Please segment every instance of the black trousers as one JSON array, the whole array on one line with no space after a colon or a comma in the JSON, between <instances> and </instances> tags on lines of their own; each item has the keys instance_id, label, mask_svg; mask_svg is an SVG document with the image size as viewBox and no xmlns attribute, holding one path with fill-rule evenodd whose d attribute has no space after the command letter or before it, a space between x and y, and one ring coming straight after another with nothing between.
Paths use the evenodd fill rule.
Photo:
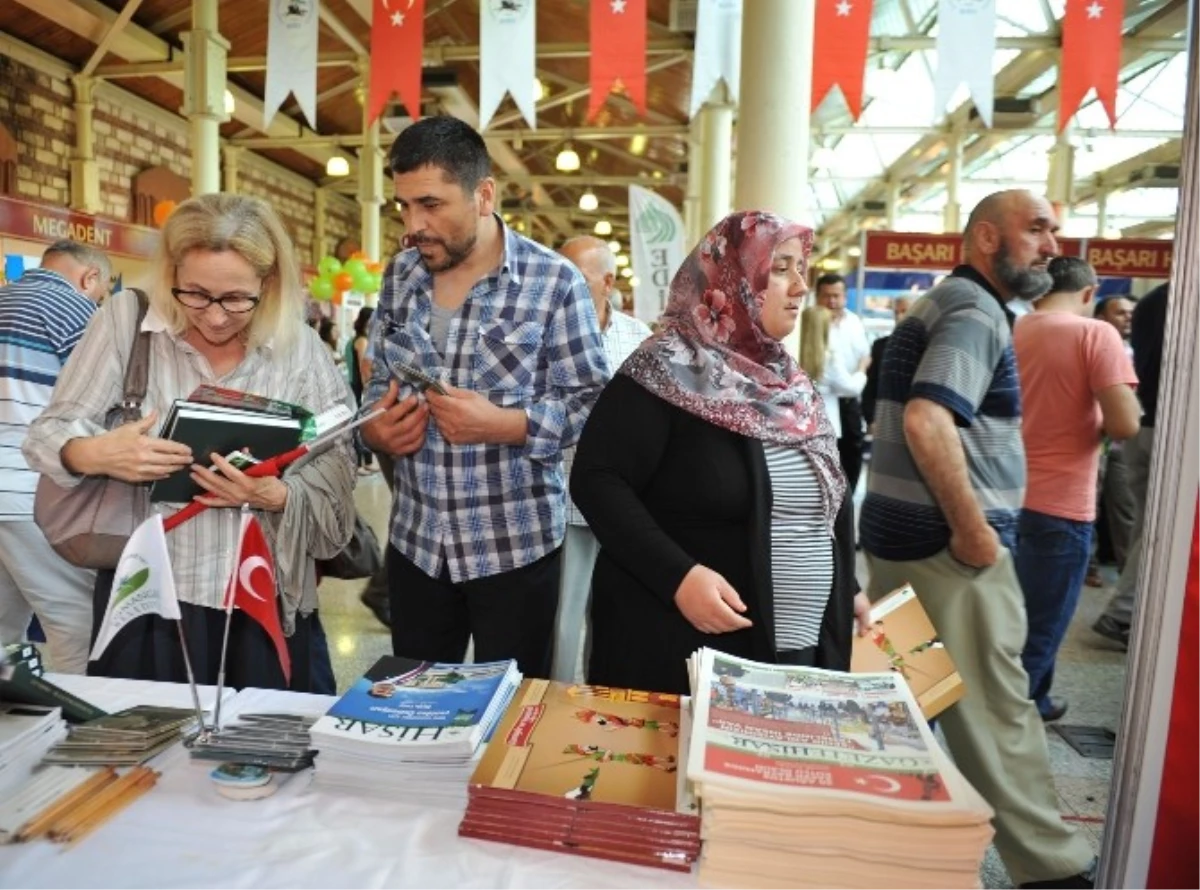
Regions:
<instances>
[{"instance_id":1,"label":"black trousers","mask_svg":"<svg viewBox=\"0 0 1200 890\"><path fill-rule=\"evenodd\" d=\"M837 444L842 467L847 479L849 495L853 496L862 470L865 435L863 422L861 401L857 398L839 398L838 402L842 431L842 435Z\"/></svg>"},{"instance_id":2,"label":"black trousers","mask_svg":"<svg viewBox=\"0 0 1200 890\"><path fill-rule=\"evenodd\" d=\"M561 564L561 547L523 568L458 583L451 582L446 565L438 578L431 578L389 544L386 557L392 624L393 654L414 659L458 663L464 660L470 638L474 639L474 662L481 663L514 658L525 677L548 678L550 673Z\"/></svg>"}]
</instances>

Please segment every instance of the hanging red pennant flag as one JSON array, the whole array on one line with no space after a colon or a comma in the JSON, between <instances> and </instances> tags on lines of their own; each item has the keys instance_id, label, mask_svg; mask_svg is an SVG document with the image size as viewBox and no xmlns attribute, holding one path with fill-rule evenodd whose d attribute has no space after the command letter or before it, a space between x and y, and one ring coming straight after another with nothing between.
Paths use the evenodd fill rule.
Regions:
<instances>
[{"instance_id":1,"label":"hanging red pennant flag","mask_svg":"<svg viewBox=\"0 0 1200 890\"><path fill-rule=\"evenodd\" d=\"M1063 26L1060 72L1058 128L1060 133L1077 111L1089 89L1094 88L1098 98L1107 113L1111 127L1116 127L1116 105L1124 11L1124 0L1067 0Z\"/></svg>"},{"instance_id":2,"label":"hanging red pennant flag","mask_svg":"<svg viewBox=\"0 0 1200 890\"><path fill-rule=\"evenodd\" d=\"M646 0L592 0L590 15L591 38L589 120L593 119L606 100L610 91L618 81L623 85L629 98L643 117L646 111Z\"/></svg>"},{"instance_id":3,"label":"hanging red pennant flag","mask_svg":"<svg viewBox=\"0 0 1200 890\"><path fill-rule=\"evenodd\" d=\"M872 10L872 0L816 0L811 103L812 111L818 107L835 85L840 87L854 121L861 115L863 88L869 43L869 34Z\"/></svg>"},{"instance_id":4,"label":"hanging red pennant flag","mask_svg":"<svg viewBox=\"0 0 1200 890\"><path fill-rule=\"evenodd\" d=\"M425 0L373 0L373 8L370 53L368 120L373 123L381 114L394 93L398 94L408 113L414 120L420 118L421 80L423 53Z\"/></svg>"}]
</instances>

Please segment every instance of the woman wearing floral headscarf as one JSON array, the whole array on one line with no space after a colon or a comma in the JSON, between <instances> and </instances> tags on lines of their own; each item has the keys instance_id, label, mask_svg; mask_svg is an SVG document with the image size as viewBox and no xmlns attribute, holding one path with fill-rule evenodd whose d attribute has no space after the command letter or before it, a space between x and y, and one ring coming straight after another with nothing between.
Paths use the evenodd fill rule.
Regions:
<instances>
[{"instance_id":1,"label":"woman wearing floral headscarf","mask_svg":"<svg viewBox=\"0 0 1200 890\"><path fill-rule=\"evenodd\" d=\"M685 658L702 645L758 660L847 670L855 615L866 632L868 605L855 580L852 507L825 407L811 382L779 341L794 329L805 293L812 230L764 212L730 214L709 232L676 273L659 333L648 340L626 361L594 407L580 442L571 479L571 494L602 546L593 577L590 683L680 693L688 692Z\"/></svg>"}]
</instances>

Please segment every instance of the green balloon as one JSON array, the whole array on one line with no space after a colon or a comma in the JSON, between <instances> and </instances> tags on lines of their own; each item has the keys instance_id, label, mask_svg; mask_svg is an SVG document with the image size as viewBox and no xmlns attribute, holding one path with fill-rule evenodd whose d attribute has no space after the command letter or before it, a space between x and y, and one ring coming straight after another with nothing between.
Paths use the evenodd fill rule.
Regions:
<instances>
[{"instance_id":1,"label":"green balloon","mask_svg":"<svg viewBox=\"0 0 1200 890\"><path fill-rule=\"evenodd\" d=\"M318 270L321 276L330 280L343 269L341 262L335 257L331 255L327 255L322 257L318 264Z\"/></svg>"},{"instance_id":2,"label":"green balloon","mask_svg":"<svg viewBox=\"0 0 1200 890\"><path fill-rule=\"evenodd\" d=\"M334 291L334 284L329 278L322 276L311 279L308 286L311 296L318 301L327 301L332 298Z\"/></svg>"},{"instance_id":3,"label":"green balloon","mask_svg":"<svg viewBox=\"0 0 1200 890\"><path fill-rule=\"evenodd\" d=\"M363 293L370 293L374 277L365 265L350 272L352 278L354 290Z\"/></svg>"},{"instance_id":4,"label":"green balloon","mask_svg":"<svg viewBox=\"0 0 1200 890\"><path fill-rule=\"evenodd\" d=\"M365 292L367 293L377 293L381 290L383 275L382 273L371 273L372 280L370 289Z\"/></svg>"},{"instance_id":5,"label":"green balloon","mask_svg":"<svg viewBox=\"0 0 1200 890\"><path fill-rule=\"evenodd\" d=\"M346 272L356 281L361 274L368 271L366 267L365 261L357 257L352 257L345 262L342 266L341 271Z\"/></svg>"}]
</instances>

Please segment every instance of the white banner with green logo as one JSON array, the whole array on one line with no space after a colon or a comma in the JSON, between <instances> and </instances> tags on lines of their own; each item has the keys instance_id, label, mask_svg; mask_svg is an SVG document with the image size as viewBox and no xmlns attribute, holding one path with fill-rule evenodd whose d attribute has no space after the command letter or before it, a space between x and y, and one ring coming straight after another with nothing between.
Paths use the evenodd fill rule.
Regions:
<instances>
[{"instance_id":1,"label":"white banner with green logo","mask_svg":"<svg viewBox=\"0 0 1200 890\"><path fill-rule=\"evenodd\" d=\"M671 280L687 253L686 236L683 220L674 206L658 194L638 186L629 186L630 235L633 275L634 315L649 325L657 320L666 305Z\"/></svg>"}]
</instances>

